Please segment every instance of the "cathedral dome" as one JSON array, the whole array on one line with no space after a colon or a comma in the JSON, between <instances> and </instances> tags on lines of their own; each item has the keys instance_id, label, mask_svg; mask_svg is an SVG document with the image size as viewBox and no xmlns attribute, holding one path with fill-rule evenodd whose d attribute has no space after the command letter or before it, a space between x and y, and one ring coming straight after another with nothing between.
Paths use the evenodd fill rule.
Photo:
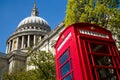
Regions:
<instances>
[{"instance_id":1,"label":"cathedral dome","mask_svg":"<svg viewBox=\"0 0 120 80\"><path fill-rule=\"evenodd\" d=\"M28 17L24 19L19 23L18 28L23 25L28 24L34 23L44 25L48 26L48 25L47 21L40 17L36 16L32 16Z\"/></svg>"},{"instance_id":2,"label":"cathedral dome","mask_svg":"<svg viewBox=\"0 0 120 80\"><path fill-rule=\"evenodd\" d=\"M42 18L38 16L38 11L35 3L34 6L34 7L31 13L31 16L24 19L19 23L18 28L20 28L20 27L25 25L28 24L37 24L45 26L49 26L47 22L47 21Z\"/></svg>"},{"instance_id":3,"label":"cathedral dome","mask_svg":"<svg viewBox=\"0 0 120 80\"><path fill-rule=\"evenodd\" d=\"M41 39L44 38L44 37L47 33L51 31L50 27L47 22L47 21L42 18L38 16L38 10L36 6L36 5L35 3L31 13L31 16L23 19L18 25L16 31L11 35L10 36L7 41L8 49L7 48L7 53L12 52L10 51L20 50L24 52L26 52L26 50L28 47L32 47L38 43L38 41L39 43Z\"/></svg>"}]
</instances>

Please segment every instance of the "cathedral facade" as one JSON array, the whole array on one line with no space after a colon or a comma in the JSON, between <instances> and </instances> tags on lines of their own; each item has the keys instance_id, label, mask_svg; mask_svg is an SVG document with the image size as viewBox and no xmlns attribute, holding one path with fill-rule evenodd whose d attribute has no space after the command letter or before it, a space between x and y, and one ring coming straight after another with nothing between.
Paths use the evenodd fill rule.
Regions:
<instances>
[{"instance_id":1,"label":"cathedral facade","mask_svg":"<svg viewBox=\"0 0 120 80\"><path fill-rule=\"evenodd\" d=\"M24 19L19 23L15 32L11 35L10 36L7 41L6 54L2 54L1 52L0 57L0 61L2 61L2 64L0 64L0 80L1 78L1 74L2 76L3 72L10 72L8 73L13 72L19 70L21 70L26 67L27 55L26 53L32 48L37 48L43 51L50 51L54 54L55 54L54 49L54 45L56 42L58 38L60 33L64 30L64 23L62 22L53 30L51 32L51 29L46 20L40 17L39 18L39 13L37 8L36 5L35 3L31 13L31 16ZM28 70L33 68L35 67L27 66L27 68Z\"/></svg>"},{"instance_id":2,"label":"cathedral facade","mask_svg":"<svg viewBox=\"0 0 120 80\"><path fill-rule=\"evenodd\" d=\"M15 32L11 35L10 36L7 41L6 54L0 53L0 62L1 60L0 67L0 79L2 80L1 74L2 76L3 72L12 72L17 70L21 70L25 67L27 59L27 54L26 54L30 48L35 48L39 49L43 51L50 51L54 54L55 54L54 47L55 44L60 34L64 29L65 28L64 26L64 22L62 22L56 26L57 27L53 30L52 31L50 27L47 22L47 21L40 17L39 16L38 10L36 6L36 4L35 3L31 13L31 16L24 19L19 23ZM28 66L28 69L32 69L34 67ZM120 40L115 39L119 42L120 44Z\"/></svg>"}]
</instances>

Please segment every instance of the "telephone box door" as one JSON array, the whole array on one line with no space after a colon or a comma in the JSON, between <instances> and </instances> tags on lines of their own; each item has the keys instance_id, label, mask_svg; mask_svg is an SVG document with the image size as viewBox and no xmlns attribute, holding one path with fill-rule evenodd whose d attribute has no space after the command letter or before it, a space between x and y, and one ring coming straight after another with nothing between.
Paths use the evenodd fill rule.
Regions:
<instances>
[{"instance_id":1,"label":"telephone box door","mask_svg":"<svg viewBox=\"0 0 120 80\"><path fill-rule=\"evenodd\" d=\"M115 50L117 50L115 44L111 42L112 43L108 42L90 39L83 39L82 41L82 45L84 46L86 54L88 58L87 59L90 65L92 75L94 80L120 80L118 66L119 68L120 64L119 62L120 60L118 56L119 55L118 51Z\"/></svg>"}]
</instances>

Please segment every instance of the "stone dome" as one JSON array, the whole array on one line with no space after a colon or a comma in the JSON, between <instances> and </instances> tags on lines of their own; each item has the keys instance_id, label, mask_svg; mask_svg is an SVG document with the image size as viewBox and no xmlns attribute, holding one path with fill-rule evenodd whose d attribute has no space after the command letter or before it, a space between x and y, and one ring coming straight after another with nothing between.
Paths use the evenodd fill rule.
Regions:
<instances>
[{"instance_id":1,"label":"stone dome","mask_svg":"<svg viewBox=\"0 0 120 80\"><path fill-rule=\"evenodd\" d=\"M40 17L36 16L32 16L28 17L24 19L19 23L18 28L23 25L28 24L34 23L44 25L48 26L48 25L47 21Z\"/></svg>"},{"instance_id":2,"label":"stone dome","mask_svg":"<svg viewBox=\"0 0 120 80\"><path fill-rule=\"evenodd\" d=\"M42 30L42 31L47 30L45 31L50 31L51 30L49 26L47 21L42 18L38 16L38 11L35 3L34 6L32 10L31 15L30 17L25 18L18 24L16 32L24 31L27 27L28 30L30 28L32 30L36 29L37 31L38 28ZM29 26L31 27L28 27Z\"/></svg>"},{"instance_id":3,"label":"stone dome","mask_svg":"<svg viewBox=\"0 0 120 80\"><path fill-rule=\"evenodd\" d=\"M32 47L38 43L38 41L39 43L41 39L43 39L46 34L51 31L51 30L47 22L47 21L42 18L38 16L38 10L36 6L36 5L35 3L31 13L31 16L23 19L18 25L16 31L11 35L10 36L7 41L8 49L7 48L7 53L8 53L15 50L20 50L24 52L25 50L26 52L26 48L31 47Z\"/></svg>"}]
</instances>

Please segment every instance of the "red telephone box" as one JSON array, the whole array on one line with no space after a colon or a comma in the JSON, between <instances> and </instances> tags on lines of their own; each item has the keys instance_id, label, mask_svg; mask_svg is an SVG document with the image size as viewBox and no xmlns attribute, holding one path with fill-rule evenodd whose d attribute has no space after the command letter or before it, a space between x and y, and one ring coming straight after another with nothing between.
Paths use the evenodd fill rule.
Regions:
<instances>
[{"instance_id":1,"label":"red telephone box","mask_svg":"<svg viewBox=\"0 0 120 80\"><path fill-rule=\"evenodd\" d=\"M56 79L59 80L120 80L120 55L118 52L118 50L112 37L111 32L94 24L86 23L78 23L71 25L64 30L61 34L55 46L56 52L55 59L56 57Z\"/></svg>"}]
</instances>

